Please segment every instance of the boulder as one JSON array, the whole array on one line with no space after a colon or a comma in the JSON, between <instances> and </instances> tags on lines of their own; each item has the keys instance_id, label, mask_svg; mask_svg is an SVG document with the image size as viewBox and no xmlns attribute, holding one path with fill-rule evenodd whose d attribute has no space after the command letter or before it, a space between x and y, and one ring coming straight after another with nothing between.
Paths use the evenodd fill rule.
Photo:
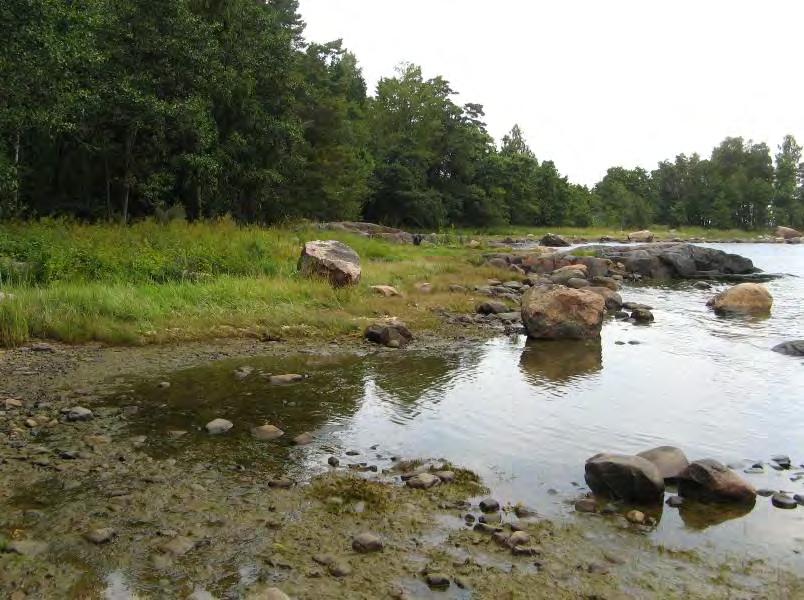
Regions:
<instances>
[{"instance_id":1,"label":"boulder","mask_svg":"<svg viewBox=\"0 0 804 600\"><path fill-rule=\"evenodd\" d=\"M383 322L370 325L365 331L364 338L371 342L389 347L402 347L406 345L413 339L413 335L403 322L394 320Z\"/></svg>"},{"instance_id":2,"label":"boulder","mask_svg":"<svg viewBox=\"0 0 804 600\"><path fill-rule=\"evenodd\" d=\"M790 341L779 344L772 349L775 352L790 356L794 356L799 357L804 356L804 340L798 340L794 341Z\"/></svg>"},{"instance_id":3,"label":"boulder","mask_svg":"<svg viewBox=\"0 0 804 600\"><path fill-rule=\"evenodd\" d=\"M599 337L605 311L605 300L599 295L584 289L573 289L562 286L541 286L529 289L522 297L522 319L529 337L539 339L583 339Z\"/></svg>"},{"instance_id":4,"label":"boulder","mask_svg":"<svg viewBox=\"0 0 804 600\"><path fill-rule=\"evenodd\" d=\"M564 285L571 279L586 279L586 270L577 269L573 267L568 268L563 268L555 271L549 276L552 283Z\"/></svg>"},{"instance_id":5,"label":"boulder","mask_svg":"<svg viewBox=\"0 0 804 600\"><path fill-rule=\"evenodd\" d=\"M651 231L647 230L642 230L635 232L629 233L627 237L628 240L634 242L653 242L655 237Z\"/></svg>"},{"instance_id":6,"label":"boulder","mask_svg":"<svg viewBox=\"0 0 804 600\"><path fill-rule=\"evenodd\" d=\"M691 462L679 479L678 490L680 496L694 498L701 501L718 502L753 503L756 497L756 489L733 471L717 461L710 459L704 459Z\"/></svg>"},{"instance_id":7,"label":"boulder","mask_svg":"<svg viewBox=\"0 0 804 600\"><path fill-rule=\"evenodd\" d=\"M794 229L788 227L780 226L776 230L776 236L785 240L794 238L798 238L802 237L802 233Z\"/></svg>"},{"instance_id":8,"label":"boulder","mask_svg":"<svg viewBox=\"0 0 804 600\"><path fill-rule=\"evenodd\" d=\"M678 448L670 446L662 446L639 453L637 456L647 459L655 465L662 477L666 480L676 480L682 475L689 465L689 462L683 451Z\"/></svg>"},{"instance_id":9,"label":"boulder","mask_svg":"<svg viewBox=\"0 0 804 600\"><path fill-rule=\"evenodd\" d=\"M718 294L706 304L719 313L742 313L761 314L770 312L773 302L772 296L763 285L756 283L741 283Z\"/></svg>"},{"instance_id":10,"label":"boulder","mask_svg":"<svg viewBox=\"0 0 804 600\"><path fill-rule=\"evenodd\" d=\"M645 458L638 456L611 454L597 454L586 461L585 469L585 481L594 494L630 502L649 503L660 503L663 498L665 487L664 479L656 465Z\"/></svg>"},{"instance_id":11,"label":"boulder","mask_svg":"<svg viewBox=\"0 0 804 600\"><path fill-rule=\"evenodd\" d=\"M304 275L325 278L335 287L341 287L355 285L359 283L361 276L360 258L354 250L342 242L331 240L322 241L318 240L305 243L302 252L298 265L299 272Z\"/></svg>"},{"instance_id":12,"label":"boulder","mask_svg":"<svg viewBox=\"0 0 804 600\"><path fill-rule=\"evenodd\" d=\"M585 279L572 277L574 278L568 279L565 283L568 287L576 289L586 288L590 286L589 281Z\"/></svg>"},{"instance_id":13,"label":"boulder","mask_svg":"<svg viewBox=\"0 0 804 600\"><path fill-rule=\"evenodd\" d=\"M654 322L655 318L651 310L645 308L637 307L632 310L631 317L635 322L640 323L649 323Z\"/></svg>"},{"instance_id":14,"label":"boulder","mask_svg":"<svg viewBox=\"0 0 804 600\"><path fill-rule=\"evenodd\" d=\"M541 238L540 243L542 246L553 247L567 247L571 245L571 244L567 239L562 236L552 233L548 233Z\"/></svg>"},{"instance_id":15,"label":"boulder","mask_svg":"<svg viewBox=\"0 0 804 600\"><path fill-rule=\"evenodd\" d=\"M606 309L613 312L621 309L623 302L620 294L607 287L592 286L585 289L602 297L605 303Z\"/></svg>"}]
</instances>

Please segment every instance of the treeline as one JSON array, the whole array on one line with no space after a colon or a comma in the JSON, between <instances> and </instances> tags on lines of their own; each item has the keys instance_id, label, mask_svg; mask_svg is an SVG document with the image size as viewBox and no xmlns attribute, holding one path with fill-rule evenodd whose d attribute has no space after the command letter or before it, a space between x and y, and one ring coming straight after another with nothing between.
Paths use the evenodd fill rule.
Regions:
<instances>
[{"instance_id":1,"label":"treeline","mask_svg":"<svg viewBox=\"0 0 804 600\"><path fill-rule=\"evenodd\" d=\"M4 0L0 7L0 220L66 214L83 220L129 220L146 216L206 218L229 214L242 221L263 223L302 218L326 220L362 218L387 224L429 229L453 225L610 225L635 228L654 223L752 229L782 223L797 226L804 224L801 147L788 135L774 158L767 146L729 137L706 160L694 155L661 163L656 170L612 168L593 189L570 183L551 161L537 159L517 126L497 144L485 128L483 108L477 104L458 105L445 78L425 79L420 68L409 64L379 83L369 95L356 58L336 42L321 45L306 42L296 0Z\"/></svg>"}]
</instances>

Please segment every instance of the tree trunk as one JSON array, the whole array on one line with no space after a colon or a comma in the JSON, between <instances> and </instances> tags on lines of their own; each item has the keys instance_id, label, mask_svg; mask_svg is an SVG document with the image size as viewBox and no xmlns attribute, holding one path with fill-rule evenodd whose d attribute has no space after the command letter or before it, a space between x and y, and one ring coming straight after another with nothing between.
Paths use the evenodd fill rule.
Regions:
<instances>
[{"instance_id":1,"label":"tree trunk","mask_svg":"<svg viewBox=\"0 0 804 600\"><path fill-rule=\"evenodd\" d=\"M123 225L127 224L128 218L129 205L132 171L132 161L133 149L137 133L137 126L132 126L127 132L124 145L124 176L122 196L122 215L121 220Z\"/></svg>"},{"instance_id":2,"label":"tree trunk","mask_svg":"<svg viewBox=\"0 0 804 600\"><path fill-rule=\"evenodd\" d=\"M196 189L196 219L201 221L202 217L202 209L203 211L202 202L202 187L199 182Z\"/></svg>"},{"instance_id":3,"label":"tree trunk","mask_svg":"<svg viewBox=\"0 0 804 600\"><path fill-rule=\"evenodd\" d=\"M14 145L14 160L16 184L14 187L12 205L12 211L17 211L19 202L19 190L21 182L19 167L20 159L21 137L19 130L17 130Z\"/></svg>"},{"instance_id":4,"label":"tree trunk","mask_svg":"<svg viewBox=\"0 0 804 600\"><path fill-rule=\"evenodd\" d=\"M105 186L106 184L106 199L107 221L110 222L112 221L111 192L111 180L108 161L108 155L104 154Z\"/></svg>"}]
</instances>

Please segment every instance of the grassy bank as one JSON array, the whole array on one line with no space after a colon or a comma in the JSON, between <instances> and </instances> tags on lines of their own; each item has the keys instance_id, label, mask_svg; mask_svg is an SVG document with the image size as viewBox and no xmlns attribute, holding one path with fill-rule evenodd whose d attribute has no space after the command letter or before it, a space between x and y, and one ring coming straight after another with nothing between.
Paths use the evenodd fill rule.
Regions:
<instances>
[{"instance_id":1,"label":"grassy bank","mask_svg":"<svg viewBox=\"0 0 804 600\"><path fill-rule=\"evenodd\" d=\"M422 247L400 245L339 232L322 232L312 227L286 228L240 227L228 220L212 223L159 225L148 221L126 228L53 222L13 225L0 228L0 291L13 297L0 301L0 345L16 346L31 338L55 339L71 343L98 341L120 345L222 336L332 337L360 332L369 320L386 315L398 316L420 329L434 328L439 321L431 309L468 310L475 300L465 294L449 293L448 286L454 283L478 283L500 272L477 265L480 255L456 244ZM323 237L342 240L354 248L363 259L363 282L355 289L334 290L327 283L298 277L296 266L302 242ZM403 298L383 298L371 293L370 285L391 284L405 294ZM413 284L424 281L434 284L430 294L418 293Z\"/></svg>"},{"instance_id":2,"label":"grassy bank","mask_svg":"<svg viewBox=\"0 0 804 600\"><path fill-rule=\"evenodd\" d=\"M0 225L0 292L7 295L0 302L0 346L16 346L34 337L76 343L96 341L122 345L221 336L334 337L359 333L371 319L387 315L399 316L417 329L434 329L440 322L432 309L471 310L476 299L467 294L449 292L450 284L472 285L507 273L480 266L482 249L470 250L465 243L472 238L487 239L493 234L519 237L544 235L546 229L508 229L500 231L446 231L438 245L411 247L340 232L321 231L312 226L274 228L244 227L227 220L194 224L142 222L129 227L79 224L55 221ZM355 289L334 290L324 282L298 277L296 266L302 242L317 238L339 239L351 245L363 259L363 282ZM700 237L723 239L749 236L744 232L720 232L684 230L672 233L657 228L659 236ZM624 236L624 232L601 229L557 229L552 231L572 237ZM371 293L370 285L391 284L405 294L403 298L383 298ZM432 293L419 293L414 284L427 281L434 285Z\"/></svg>"}]
</instances>

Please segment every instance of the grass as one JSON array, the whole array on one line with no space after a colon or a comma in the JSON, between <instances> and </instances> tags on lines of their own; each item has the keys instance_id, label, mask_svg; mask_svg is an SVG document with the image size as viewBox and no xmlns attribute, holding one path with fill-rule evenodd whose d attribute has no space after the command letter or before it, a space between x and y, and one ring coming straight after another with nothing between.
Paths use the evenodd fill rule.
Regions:
<instances>
[{"instance_id":1,"label":"grass","mask_svg":"<svg viewBox=\"0 0 804 600\"><path fill-rule=\"evenodd\" d=\"M357 334L372 320L384 316L398 316L416 330L435 330L442 322L433 310L471 311L478 299L469 294L449 292L450 284L473 285L492 277L501 279L511 274L483 265L482 250L465 246L476 235L468 231L454 231L441 236L439 245L420 246L401 245L337 231L322 231L310 225L268 228L241 226L227 219L193 224L175 222L164 225L149 220L126 227L110 225L84 225L68 221L48 220L0 225L0 292L7 294L0 302L0 346L15 347L34 337L74 343L97 341L112 344L143 344L216 337L271 336L287 339L314 336L330 339ZM296 265L304 241L323 238L343 240L357 251L362 260L363 280L357 288L336 290L324 282L298 277ZM592 238L604 235L622 236L622 231L555 228L554 233ZM394 285L404 297L384 298L372 293L370 285ZM509 229L505 233L520 237L543 234L546 229ZM433 285L433 293L420 293L413 284L426 280ZM700 236L698 230L685 230L676 235ZM724 237L746 236L737 232L723 232Z\"/></svg>"}]
</instances>

